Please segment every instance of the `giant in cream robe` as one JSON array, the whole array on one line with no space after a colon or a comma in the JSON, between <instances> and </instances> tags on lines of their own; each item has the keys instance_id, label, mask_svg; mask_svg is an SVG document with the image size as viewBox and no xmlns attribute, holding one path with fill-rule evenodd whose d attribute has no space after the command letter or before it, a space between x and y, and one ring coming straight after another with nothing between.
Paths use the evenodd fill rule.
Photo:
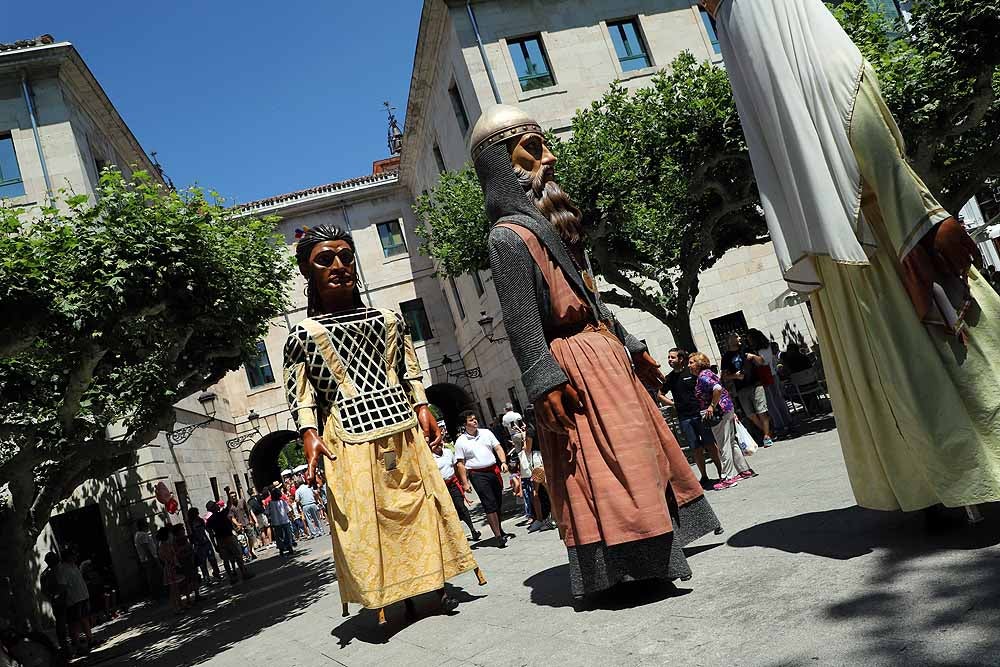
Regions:
<instances>
[{"instance_id":1,"label":"giant in cream robe","mask_svg":"<svg viewBox=\"0 0 1000 667\"><path fill-rule=\"evenodd\" d=\"M1000 298L971 265L951 275L938 271L941 249L971 258L975 246L907 164L903 139L880 93L876 75L821 0L702 0L716 19L720 42L746 137L771 236L786 280L792 288L810 294L846 464L857 502L867 508L915 510L937 504L958 506L1000 500Z\"/></svg>"}]
</instances>

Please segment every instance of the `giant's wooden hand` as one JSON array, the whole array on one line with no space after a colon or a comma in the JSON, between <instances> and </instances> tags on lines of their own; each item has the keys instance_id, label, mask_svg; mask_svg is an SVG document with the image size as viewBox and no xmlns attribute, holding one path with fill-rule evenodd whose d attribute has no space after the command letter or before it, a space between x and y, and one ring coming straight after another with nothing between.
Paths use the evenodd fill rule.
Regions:
<instances>
[{"instance_id":1,"label":"giant's wooden hand","mask_svg":"<svg viewBox=\"0 0 1000 667\"><path fill-rule=\"evenodd\" d=\"M315 428L309 428L304 430L301 435L303 442L304 454L308 464L306 480L310 486L314 486L316 470L319 464L321 456L325 456L333 460L337 458L330 450Z\"/></svg>"},{"instance_id":2,"label":"giant's wooden hand","mask_svg":"<svg viewBox=\"0 0 1000 667\"><path fill-rule=\"evenodd\" d=\"M655 361L647 351L644 351L634 359L635 371L639 378L647 385L658 388L662 386L664 379L663 373L660 370L660 364Z\"/></svg>"},{"instance_id":3,"label":"giant's wooden hand","mask_svg":"<svg viewBox=\"0 0 1000 667\"><path fill-rule=\"evenodd\" d=\"M429 446L434 447L443 440L443 435L435 417L427 405L425 404L417 407L415 411L423 434Z\"/></svg>"},{"instance_id":4,"label":"giant's wooden hand","mask_svg":"<svg viewBox=\"0 0 1000 667\"><path fill-rule=\"evenodd\" d=\"M558 434L566 434L571 430L575 430L575 423L570 415L581 411L583 407L580 395L570 384L566 383L551 390L535 402L535 411L540 425L544 428Z\"/></svg>"}]
</instances>

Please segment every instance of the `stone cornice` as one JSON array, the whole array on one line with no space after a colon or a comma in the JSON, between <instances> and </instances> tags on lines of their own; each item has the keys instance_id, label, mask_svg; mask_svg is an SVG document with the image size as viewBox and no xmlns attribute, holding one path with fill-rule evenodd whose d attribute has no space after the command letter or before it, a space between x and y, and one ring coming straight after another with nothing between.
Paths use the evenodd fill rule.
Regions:
<instances>
[{"instance_id":1,"label":"stone cornice","mask_svg":"<svg viewBox=\"0 0 1000 667\"><path fill-rule=\"evenodd\" d=\"M399 175L395 170L377 174L369 175L314 187L243 204L237 206L243 213L268 215L272 214L285 215L298 214L328 207L357 203L371 197L387 194L399 184Z\"/></svg>"}]
</instances>

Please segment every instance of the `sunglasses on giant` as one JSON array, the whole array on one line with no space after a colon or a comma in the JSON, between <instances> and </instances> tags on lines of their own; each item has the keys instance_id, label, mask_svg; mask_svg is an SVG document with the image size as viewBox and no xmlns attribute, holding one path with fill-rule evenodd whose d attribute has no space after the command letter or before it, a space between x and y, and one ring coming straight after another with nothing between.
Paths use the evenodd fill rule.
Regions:
<instances>
[{"instance_id":1,"label":"sunglasses on giant","mask_svg":"<svg viewBox=\"0 0 1000 667\"><path fill-rule=\"evenodd\" d=\"M355 260L355 255L354 251L348 248L343 248L337 251L331 250L325 250L317 254L313 260L314 265L326 268L332 266L338 258L343 266L350 266L354 264Z\"/></svg>"}]
</instances>

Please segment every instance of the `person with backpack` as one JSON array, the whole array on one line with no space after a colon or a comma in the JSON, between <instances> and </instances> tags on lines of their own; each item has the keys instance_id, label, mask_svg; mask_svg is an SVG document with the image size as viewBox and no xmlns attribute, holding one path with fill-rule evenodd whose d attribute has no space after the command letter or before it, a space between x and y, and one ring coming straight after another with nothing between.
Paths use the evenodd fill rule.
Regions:
<instances>
[{"instance_id":1,"label":"person with backpack","mask_svg":"<svg viewBox=\"0 0 1000 667\"><path fill-rule=\"evenodd\" d=\"M256 525L259 533L261 544L261 549L269 548L271 541L271 532L268 520L263 503L263 497L266 492L262 489L256 494L251 494L247 502L248 507L253 514L256 520Z\"/></svg>"},{"instance_id":2,"label":"person with backpack","mask_svg":"<svg viewBox=\"0 0 1000 667\"><path fill-rule=\"evenodd\" d=\"M294 540L290 515L290 505L282 496L281 490L276 487L271 490L270 499L267 508L268 520L273 531L275 541L279 550L279 555L291 555L293 551Z\"/></svg>"}]
</instances>

